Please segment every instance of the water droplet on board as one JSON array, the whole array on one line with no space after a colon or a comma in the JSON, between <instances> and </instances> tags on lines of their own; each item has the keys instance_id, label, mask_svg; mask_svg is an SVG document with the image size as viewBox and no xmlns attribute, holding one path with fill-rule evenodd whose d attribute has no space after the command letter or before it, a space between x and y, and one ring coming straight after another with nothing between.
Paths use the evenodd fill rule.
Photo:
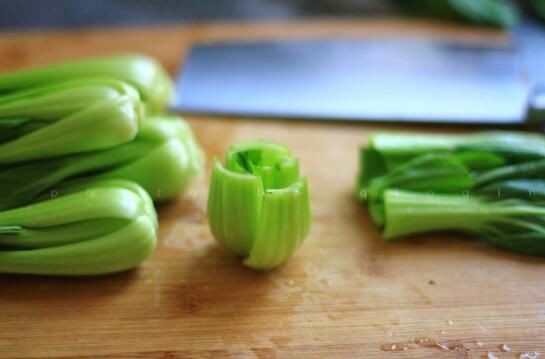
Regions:
<instances>
[{"instance_id":1,"label":"water droplet on board","mask_svg":"<svg viewBox=\"0 0 545 359\"><path fill-rule=\"evenodd\" d=\"M380 348L381 348L382 351L405 351L409 349L410 347L409 343L384 343L386 344L382 344Z\"/></svg>"},{"instance_id":2,"label":"water droplet on board","mask_svg":"<svg viewBox=\"0 0 545 359\"><path fill-rule=\"evenodd\" d=\"M434 339L425 337L417 337L414 339L414 343L424 347L429 347L438 348L445 351L448 351L449 349L448 347Z\"/></svg>"},{"instance_id":3,"label":"water droplet on board","mask_svg":"<svg viewBox=\"0 0 545 359\"><path fill-rule=\"evenodd\" d=\"M419 345L423 347L440 349L444 351L448 351L453 350L459 352L469 352L474 351L463 343L459 341L448 342L448 343L441 342L435 339L426 337L414 337L414 343Z\"/></svg>"},{"instance_id":4,"label":"water droplet on board","mask_svg":"<svg viewBox=\"0 0 545 359\"><path fill-rule=\"evenodd\" d=\"M521 353L519 357L519 359L537 359L539 357L539 353L537 352L529 352L525 353Z\"/></svg>"}]
</instances>

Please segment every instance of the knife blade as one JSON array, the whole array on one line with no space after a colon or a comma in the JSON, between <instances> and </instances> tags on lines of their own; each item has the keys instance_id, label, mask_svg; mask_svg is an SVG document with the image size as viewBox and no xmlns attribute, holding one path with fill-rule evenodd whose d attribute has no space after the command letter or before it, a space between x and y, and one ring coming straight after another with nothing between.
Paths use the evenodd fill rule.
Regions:
<instances>
[{"instance_id":1,"label":"knife blade","mask_svg":"<svg viewBox=\"0 0 545 359\"><path fill-rule=\"evenodd\" d=\"M543 114L540 101L544 79L545 50L543 32L538 26L524 25L515 32L515 44L504 46L491 46L417 38L403 39L392 37L357 39L330 39L232 43L216 43L200 44L192 48L177 81L178 95L173 109L183 112L266 117L417 122L469 123L478 124L523 124L531 116L538 118Z\"/></svg>"}]
</instances>

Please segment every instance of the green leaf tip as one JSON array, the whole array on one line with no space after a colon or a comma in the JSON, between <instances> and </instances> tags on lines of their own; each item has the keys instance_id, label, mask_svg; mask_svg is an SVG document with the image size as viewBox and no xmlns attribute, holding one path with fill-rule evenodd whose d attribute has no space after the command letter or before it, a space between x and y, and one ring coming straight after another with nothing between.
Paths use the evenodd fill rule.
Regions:
<instances>
[{"instance_id":1,"label":"green leaf tip","mask_svg":"<svg viewBox=\"0 0 545 359\"><path fill-rule=\"evenodd\" d=\"M244 264L249 267L262 270L271 269L285 262L301 244L309 231L311 219L310 199L307 178L299 176L299 162L290 152L287 147L267 141L248 141L232 145L227 152L225 166L216 160L213 165L208 203L208 217L211 230L216 240L238 255L245 257Z\"/></svg>"}]
</instances>

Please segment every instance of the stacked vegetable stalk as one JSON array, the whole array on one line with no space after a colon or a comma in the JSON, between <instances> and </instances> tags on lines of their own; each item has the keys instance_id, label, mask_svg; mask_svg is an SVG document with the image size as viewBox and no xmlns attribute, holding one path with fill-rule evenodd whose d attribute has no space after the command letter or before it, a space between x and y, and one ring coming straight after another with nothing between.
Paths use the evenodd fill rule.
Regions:
<instances>
[{"instance_id":1,"label":"stacked vegetable stalk","mask_svg":"<svg viewBox=\"0 0 545 359\"><path fill-rule=\"evenodd\" d=\"M384 239L391 239L415 233L443 230L456 230L476 236L496 246L521 253L532 255L545 255L545 137L538 134L507 132L485 132L473 134L444 136L397 134L377 134L371 138L368 147L362 149L361 173L358 179L358 197L367 204L375 224L384 227Z\"/></svg>"},{"instance_id":2,"label":"stacked vegetable stalk","mask_svg":"<svg viewBox=\"0 0 545 359\"><path fill-rule=\"evenodd\" d=\"M172 90L170 79L158 63L144 56L121 56L75 62L0 75L0 272L64 275L88 275L110 273L136 267L152 253L156 242L157 218L152 202L175 198L184 190L189 180L202 169L203 155L188 125L182 119L160 114L171 100Z\"/></svg>"}]
</instances>

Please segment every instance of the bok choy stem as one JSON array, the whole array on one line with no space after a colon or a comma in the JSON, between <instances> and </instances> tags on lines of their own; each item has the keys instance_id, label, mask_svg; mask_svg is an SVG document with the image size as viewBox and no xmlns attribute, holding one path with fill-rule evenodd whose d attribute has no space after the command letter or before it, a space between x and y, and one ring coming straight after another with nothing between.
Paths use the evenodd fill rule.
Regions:
<instances>
[{"instance_id":1,"label":"bok choy stem","mask_svg":"<svg viewBox=\"0 0 545 359\"><path fill-rule=\"evenodd\" d=\"M384 239L392 239L407 235L424 232L452 230L465 232L476 236L493 245L521 253L545 256L545 207L541 204L534 204L518 199L488 200L484 198L475 198L457 195L444 195L388 190L385 194L384 202L385 210L385 218Z\"/></svg>"},{"instance_id":2,"label":"bok choy stem","mask_svg":"<svg viewBox=\"0 0 545 359\"><path fill-rule=\"evenodd\" d=\"M128 83L137 90L150 112L154 113L164 110L173 98L173 87L170 78L160 64L153 59L142 55L121 55L79 60L59 64L16 71L0 75L0 93L9 93L13 91L41 86L48 84L90 78L104 78L113 79Z\"/></svg>"},{"instance_id":3,"label":"bok choy stem","mask_svg":"<svg viewBox=\"0 0 545 359\"><path fill-rule=\"evenodd\" d=\"M118 180L83 183L59 197L38 202L22 207L0 212L0 244L3 248L0 252L0 272L51 275L92 275L110 273L129 269L138 265L152 253L156 242L157 219L151 199L143 189L131 182ZM1 231L2 227L10 230Z\"/></svg>"},{"instance_id":4,"label":"bok choy stem","mask_svg":"<svg viewBox=\"0 0 545 359\"><path fill-rule=\"evenodd\" d=\"M0 146L0 164L8 164L50 158L65 155L93 151L113 147L132 140L135 136L142 121L143 111L139 95L130 85L114 80L83 80L75 82L48 85L30 90L23 90L17 93L0 96L0 127L2 131Z\"/></svg>"},{"instance_id":5,"label":"bok choy stem","mask_svg":"<svg viewBox=\"0 0 545 359\"><path fill-rule=\"evenodd\" d=\"M105 150L57 158L46 161L32 162L6 168L0 171L0 210L9 208L27 203L42 195L48 196L47 191L57 191L70 184L82 180L86 181L90 177L105 179L126 179L139 183L156 201L173 199L183 191L191 179L201 172L204 160L203 153L195 139L189 126L180 118L169 116L147 118L134 141Z\"/></svg>"}]
</instances>

